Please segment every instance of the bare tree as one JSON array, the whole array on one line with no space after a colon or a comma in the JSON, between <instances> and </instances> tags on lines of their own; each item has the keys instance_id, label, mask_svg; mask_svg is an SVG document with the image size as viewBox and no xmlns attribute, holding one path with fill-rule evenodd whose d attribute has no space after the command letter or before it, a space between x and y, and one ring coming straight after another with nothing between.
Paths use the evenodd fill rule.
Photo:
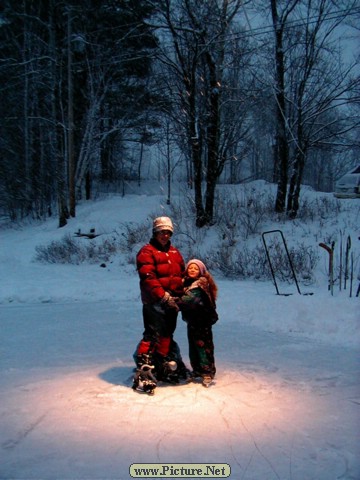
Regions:
<instances>
[{"instance_id":1,"label":"bare tree","mask_svg":"<svg viewBox=\"0 0 360 480\"><path fill-rule=\"evenodd\" d=\"M311 0L296 0L284 3L277 0L270 0L275 38L274 46L275 56L275 73L274 77L276 108L276 139L275 160L278 166L278 187L275 208L276 212L287 212L290 218L294 218L298 212L300 191L308 153L311 148L329 146L333 142L338 144L340 136L358 126L358 119L349 118L346 106L355 101L352 94L359 85L359 79L351 75L354 65L345 67L339 59L341 55L336 46L335 31L354 10L355 3L343 5L343 9L334 11L334 3L330 0L320 0L314 4Z\"/></svg>"},{"instance_id":2,"label":"bare tree","mask_svg":"<svg viewBox=\"0 0 360 480\"><path fill-rule=\"evenodd\" d=\"M247 114L242 108L239 96L235 97L234 90L239 91L240 79L234 79L229 73L235 58L245 53L230 41L230 33L242 5L240 0L231 0L200 2L185 0L178 2L170 0L159 1L157 27L165 30L161 37L163 47L160 59L171 73L177 93L172 99L178 114L178 121L186 137L193 168L196 215L196 225L200 227L212 223L216 185L226 163L236 151L240 136L240 127L248 128L242 120ZM207 186L203 197L203 180Z\"/></svg>"},{"instance_id":3,"label":"bare tree","mask_svg":"<svg viewBox=\"0 0 360 480\"><path fill-rule=\"evenodd\" d=\"M275 38L274 43L275 68L274 80L276 119L276 130L274 150L275 157L274 161L278 178L277 185L277 193L275 207L275 211L280 213L285 210L286 197L288 178L289 148L287 138L287 129L286 120L287 116L286 107L285 77L286 73L285 56L285 29L290 15L300 0L292 0L286 3L282 11L280 12L279 0L270 0L271 12Z\"/></svg>"}]
</instances>

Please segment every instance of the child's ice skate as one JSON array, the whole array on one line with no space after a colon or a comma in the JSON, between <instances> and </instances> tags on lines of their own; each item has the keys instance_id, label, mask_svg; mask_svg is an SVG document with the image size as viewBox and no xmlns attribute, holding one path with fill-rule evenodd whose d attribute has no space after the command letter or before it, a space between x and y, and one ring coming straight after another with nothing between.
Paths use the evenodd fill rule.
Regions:
<instances>
[{"instance_id":1,"label":"child's ice skate","mask_svg":"<svg viewBox=\"0 0 360 480\"><path fill-rule=\"evenodd\" d=\"M213 383L213 378L210 376L212 375L204 374L202 376L202 385L207 388Z\"/></svg>"}]
</instances>

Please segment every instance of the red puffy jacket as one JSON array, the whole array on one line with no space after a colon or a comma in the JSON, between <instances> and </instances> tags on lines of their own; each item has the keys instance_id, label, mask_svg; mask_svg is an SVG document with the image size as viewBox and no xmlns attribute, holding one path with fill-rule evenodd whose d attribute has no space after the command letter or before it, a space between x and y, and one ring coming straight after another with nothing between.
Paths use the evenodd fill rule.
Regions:
<instances>
[{"instance_id":1,"label":"red puffy jacket","mask_svg":"<svg viewBox=\"0 0 360 480\"><path fill-rule=\"evenodd\" d=\"M151 304L159 302L167 291L170 295L180 297L183 293L183 285L182 281L185 269L185 265L184 260L179 250L172 246L170 242L163 248L156 240L152 238L149 243L142 247L138 253L136 259L137 268L140 279L140 283L141 299L144 304Z\"/></svg>"}]
</instances>

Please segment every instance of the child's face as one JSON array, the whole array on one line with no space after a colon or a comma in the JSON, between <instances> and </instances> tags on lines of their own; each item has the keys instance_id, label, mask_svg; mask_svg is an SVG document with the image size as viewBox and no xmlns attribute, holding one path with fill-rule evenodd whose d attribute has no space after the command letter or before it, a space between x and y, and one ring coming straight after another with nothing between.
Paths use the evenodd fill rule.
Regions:
<instances>
[{"instance_id":1,"label":"child's face","mask_svg":"<svg viewBox=\"0 0 360 480\"><path fill-rule=\"evenodd\" d=\"M200 271L199 267L195 264L190 264L187 269L187 273L190 278L195 278L199 277L200 273Z\"/></svg>"}]
</instances>

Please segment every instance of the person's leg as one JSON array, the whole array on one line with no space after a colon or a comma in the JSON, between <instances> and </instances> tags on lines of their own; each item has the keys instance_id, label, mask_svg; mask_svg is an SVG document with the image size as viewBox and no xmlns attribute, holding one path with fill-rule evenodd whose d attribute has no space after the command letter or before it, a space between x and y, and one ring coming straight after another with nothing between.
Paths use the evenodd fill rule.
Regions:
<instances>
[{"instance_id":1,"label":"person's leg","mask_svg":"<svg viewBox=\"0 0 360 480\"><path fill-rule=\"evenodd\" d=\"M137 346L133 356L137 368L133 380L133 390L141 390L152 395L157 385L157 380L155 376L154 353L159 336L157 332L157 327L158 321L156 318L156 312L149 306L143 304L143 320L144 328L143 337Z\"/></svg>"},{"instance_id":2,"label":"person's leg","mask_svg":"<svg viewBox=\"0 0 360 480\"><path fill-rule=\"evenodd\" d=\"M144 305L143 310L144 330L143 337L138 346L136 354L136 364L142 363L142 356L146 354L154 366L154 374L158 380L171 378L175 381L174 372L177 367L176 362L169 357L170 348L172 337L176 327L177 319L177 311L164 311L156 305Z\"/></svg>"},{"instance_id":3,"label":"person's leg","mask_svg":"<svg viewBox=\"0 0 360 480\"><path fill-rule=\"evenodd\" d=\"M189 353L190 362L194 372L194 375L200 376L206 374L210 375L213 378L216 372L214 356L214 348L212 331L211 327L195 327L188 323L188 331Z\"/></svg>"},{"instance_id":4,"label":"person's leg","mask_svg":"<svg viewBox=\"0 0 360 480\"><path fill-rule=\"evenodd\" d=\"M181 353L180 348L177 342L172 338L171 341L170 346L170 350L168 356L169 359L175 361L177 365L176 373L180 379L190 379L190 372L183 360Z\"/></svg>"},{"instance_id":5,"label":"person's leg","mask_svg":"<svg viewBox=\"0 0 360 480\"><path fill-rule=\"evenodd\" d=\"M195 376L199 376L201 372L201 367L200 360L197 343L196 342L197 337L196 330L192 324L188 322L187 327L187 333L189 353L189 358L194 377Z\"/></svg>"}]
</instances>

